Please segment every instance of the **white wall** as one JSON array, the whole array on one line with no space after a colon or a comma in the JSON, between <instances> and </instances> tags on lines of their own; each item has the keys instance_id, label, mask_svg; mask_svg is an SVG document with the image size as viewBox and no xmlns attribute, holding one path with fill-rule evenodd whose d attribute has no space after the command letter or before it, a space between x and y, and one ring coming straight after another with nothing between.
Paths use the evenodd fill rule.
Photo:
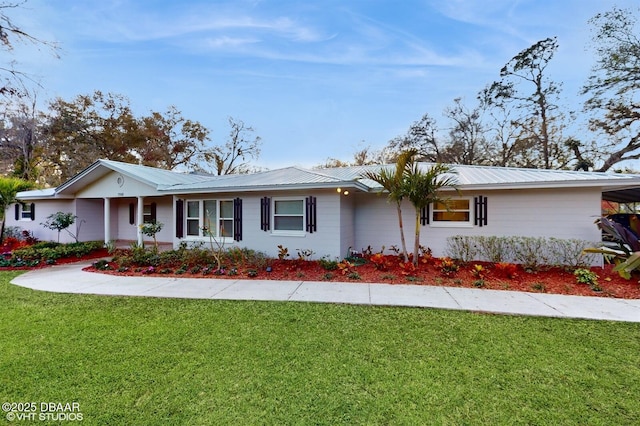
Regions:
<instances>
[{"instance_id":1,"label":"white wall","mask_svg":"<svg viewBox=\"0 0 640 426\"><path fill-rule=\"evenodd\" d=\"M75 200L67 200L55 199L53 200L37 200L32 202L35 204L35 216L34 220L22 219L16 221L14 212L15 204L11 205L6 214L6 226L16 226L31 231L34 236L40 240L45 241L58 241L58 232L54 230L49 230L40 224L46 221L48 216L60 211L67 213L71 213L76 214L76 207ZM60 232L60 242L64 243L76 241L65 231ZM32 201L26 201L29 205Z\"/></svg>"},{"instance_id":2,"label":"white wall","mask_svg":"<svg viewBox=\"0 0 640 426\"><path fill-rule=\"evenodd\" d=\"M78 235L79 241L104 241L104 201L101 199L78 199L76 202L76 215L78 218L75 224L71 226L71 232L76 233L77 226L80 226Z\"/></svg>"},{"instance_id":3,"label":"white wall","mask_svg":"<svg viewBox=\"0 0 640 426\"><path fill-rule=\"evenodd\" d=\"M155 188L115 172L111 172L103 177L91 183L80 190L74 195L78 198L102 198L106 197L113 198L148 196L159 195Z\"/></svg>"},{"instance_id":4,"label":"white wall","mask_svg":"<svg viewBox=\"0 0 640 426\"><path fill-rule=\"evenodd\" d=\"M447 237L454 235L519 236L542 237L554 237L564 239L582 239L596 242L601 239L600 232L594 224L595 219L600 216L600 208L601 193L596 189L541 190L464 192L462 197L486 196L488 200L488 224L482 227L476 226L467 228L447 227L438 227L431 224L421 227L421 244L432 249L434 256L440 257L445 255ZM371 245L374 249L396 245L400 248L400 240L397 216L394 204L388 204L385 195L377 196L364 194L357 197L356 230L356 244L359 248ZM408 250L412 251L415 225L415 210L409 202L404 202L402 206L403 211L404 231Z\"/></svg>"},{"instance_id":5,"label":"white wall","mask_svg":"<svg viewBox=\"0 0 640 426\"><path fill-rule=\"evenodd\" d=\"M340 250L341 258L347 256L350 248L357 251L361 250L361 247L356 246L355 227L355 197L352 192L349 195L340 197L340 244L341 242Z\"/></svg>"},{"instance_id":6,"label":"white wall","mask_svg":"<svg viewBox=\"0 0 640 426\"><path fill-rule=\"evenodd\" d=\"M182 196L181 199L229 199L240 197L243 202L243 225L242 240L238 242L228 239L224 247L245 247L260 251L274 257L278 254L278 245L288 248L291 259L297 257L297 250L304 250L309 249L314 251L313 259L317 259L324 256L337 257L343 257L341 240L339 236L341 229L341 218L340 195L333 190L322 191L272 192L255 194L251 193L233 194L200 194L193 196ZM262 197L267 196L273 198L286 197L303 198L310 195L317 196L317 231L312 233L305 232L301 235L280 235L272 231L261 231L260 226L260 201ZM182 241L192 242L203 241L208 248L209 238L202 238L186 237L182 239L173 238L175 247Z\"/></svg>"}]
</instances>

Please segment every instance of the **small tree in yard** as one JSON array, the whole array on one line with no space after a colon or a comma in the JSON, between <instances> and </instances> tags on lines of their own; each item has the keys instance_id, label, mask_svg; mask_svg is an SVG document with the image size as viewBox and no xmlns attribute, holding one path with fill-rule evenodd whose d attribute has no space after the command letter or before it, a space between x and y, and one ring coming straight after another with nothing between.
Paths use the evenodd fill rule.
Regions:
<instances>
[{"instance_id":1,"label":"small tree in yard","mask_svg":"<svg viewBox=\"0 0 640 426\"><path fill-rule=\"evenodd\" d=\"M44 223L41 223L41 225L48 229L52 230L56 230L58 234L58 243L60 240L60 233L63 229L72 236L77 243L78 241L78 231L75 235L67 229L76 222L77 217L71 213L57 212L56 213L49 215Z\"/></svg>"},{"instance_id":2,"label":"small tree in yard","mask_svg":"<svg viewBox=\"0 0 640 426\"><path fill-rule=\"evenodd\" d=\"M401 207L402 201L406 195L404 182L406 166L410 159L417 155L418 151L414 149L401 152L399 155L394 169L386 168L382 168L377 172L370 171L362 174L361 178L373 180L380 185L388 192L388 200L394 202L396 205L402 248L402 252L405 262L408 262L408 256L405 241Z\"/></svg>"},{"instance_id":3,"label":"small tree in yard","mask_svg":"<svg viewBox=\"0 0 640 426\"><path fill-rule=\"evenodd\" d=\"M442 197L441 190L447 187L457 189L455 185L455 178L451 173L453 172L450 167L439 163L429 167L426 171L422 170L418 162L411 158L407 164L403 181L405 188L404 192L415 208L415 233L413 257L413 263L417 266L420 244L420 217L422 209L430 204L443 203L447 202L448 198Z\"/></svg>"},{"instance_id":4,"label":"small tree in yard","mask_svg":"<svg viewBox=\"0 0 640 426\"><path fill-rule=\"evenodd\" d=\"M145 235L153 238L154 244L154 249L157 253L158 249L158 245L156 235L158 233L163 229L163 223L154 221L146 223L140 225L141 232Z\"/></svg>"},{"instance_id":5,"label":"small tree in yard","mask_svg":"<svg viewBox=\"0 0 640 426\"><path fill-rule=\"evenodd\" d=\"M221 226L220 231L220 237L216 239L215 229L211 226L215 226L209 218L211 213L207 210L206 214L205 225L201 228L205 236L209 237L210 245L210 249L212 254L216 261L217 265L217 271L221 271L222 267L222 257L224 250L224 230Z\"/></svg>"}]
</instances>

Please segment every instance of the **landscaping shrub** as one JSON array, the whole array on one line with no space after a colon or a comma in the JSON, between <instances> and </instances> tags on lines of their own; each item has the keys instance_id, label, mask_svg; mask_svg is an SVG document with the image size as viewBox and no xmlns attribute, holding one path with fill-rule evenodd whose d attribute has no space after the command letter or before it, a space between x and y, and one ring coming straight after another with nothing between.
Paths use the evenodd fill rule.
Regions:
<instances>
[{"instance_id":1,"label":"landscaping shrub","mask_svg":"<svg viewBox=\"0 0 640 426\"><path fill-rule=\"evenodd\" d=\"M549 261L551 265L566 267L572 269L579 268L583 268L591 265L594 259L594 254L584 253L585 248L593 246L594 244L585 240L575 239L560 239L552 237L548 239L549 251Z\"/></svg>"},{"instance_id":2,"label":"landscaping shrub","mask_svg":"<svg viewBox=\"0 0 640 426\"><path fill-rule=\"evenodd\" d=\"M338 269L338 263L336 260L332 260L326 257L322 257L319 261L320 266L324 269L328 271L332 271Z\"/></svg>"},{"instance_id":3,"label":"landscaping shrub","mask_svg":"<svg viewBox=\"0 0 640 426\"><path fill-rule=\"evenodd\" d=\"M497 236L478 236L473 238L475 238L479 253L482 253L486 260L493 263L498 263L510 260L513 258L512 245L509 237Z\"/></svg>"},{"instance_id":4,"label":"landscaping shrub","mask_svg":"<svg viewBox=\"0 0 640 426\"><path fill-rule=\"evenodd\" d=\"M446 252L447 256L453 259L456 259L464 263L467 263L473 260L476 260L478 253L475 236L465 236L457 235L447 238L447 245Z\"/></svg>"},{"instance_id":5,"label":"landscaping shrub","mask_svg":"<svg viewBox=\"0 0 640 426\"><path fill-rule=\"evenodd\" d=\"M542 265L549 265L548 253L547 246L548 248L547 239L540 237L513 237L515 243L513 247L514 253L514 261L522 266L525 270L532 271L537 271Z\"/></svg>"},{"instance_id":6,"label":"landscaping shrub","mask_svg":"<svg viewBox=\"0 0 640 426\"><path fill-rule=\"evenodd\" d=\"M26 261L42 261L54 260L62 258L76 257L80 258L94 251L102 248L103 242L94 241L90 242L86 242L63 244L44 242L37 243L31 246L12 251L12 258L19 259Z\"/></svg>"},{"instance_id":7,"label":"landscaping shrub","mask_svg":"<svg viewBox=\"0 0 640 426\"><path fill-rule=\"evenodd\" d=\"M535 271L544 266L560 266L572 269L590 265L594 259L593 255L582 251L593 244L585 240L536 237L508 236L458 236L447 237L447 245L446 254L450 257L465 263L474 260L488 261L494 263L517 263L522 265L524 269Z\"/></svg>"}]
</instances>

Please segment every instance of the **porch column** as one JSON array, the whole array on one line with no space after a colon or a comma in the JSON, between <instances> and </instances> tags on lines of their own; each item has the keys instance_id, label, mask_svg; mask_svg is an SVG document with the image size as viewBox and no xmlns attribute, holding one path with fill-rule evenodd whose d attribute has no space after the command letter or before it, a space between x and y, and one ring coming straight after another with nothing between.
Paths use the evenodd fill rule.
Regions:
<instances>
[{"instance_id":1,"label":"porch column","mask_svg":"<svg viewBox=\"0 0 640 426\"><path fill-rule=\"evenodd\" d=\"M143 235L141 230L141 226L144 220L144 197L138 195L137 200L137 240L138 246L142 247L143 243Z\"/></svg>"},{"instance_id":2,"label":"porch column","mask_svg":"<svg viewBox=\"0 0 640 426\"><path fill-rule=\"evenodd\" d=\"M103 213L104 220L104 240L105 246L109 246L108 245L111 239L110 216L110 198L104 197L104 215Z\"/></svg>"}]
</instances>

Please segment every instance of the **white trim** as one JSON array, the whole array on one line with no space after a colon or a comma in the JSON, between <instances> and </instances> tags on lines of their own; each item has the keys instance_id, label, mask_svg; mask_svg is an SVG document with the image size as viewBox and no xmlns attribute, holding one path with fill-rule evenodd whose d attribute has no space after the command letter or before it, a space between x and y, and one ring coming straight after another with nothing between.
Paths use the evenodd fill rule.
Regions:
<instances>
[{"instance_id":1,"label":"white trim","mask_svg":"<svg viewBox=\"0 0 640 426\"><path fill-rule=\"evenodd\" d=\"M218 235L220 218L220 202L232 202L235 200L225 198L221 199L215 198L189 198L184 200L184 235L183 239L186 241L190 241L194 242L201 241L208 242L210 237L204 234L202 229L203 225L205 212L204 205L205 201L216 201L216 235L212 238L217 241L218 241L222 238ZM196 220L196 218L188 216L188 202L198 202L198 235L190 235L188 232L188 220ZM233 235L235 230L232 229L232 235L222 237L223 243L226 244L235 241ZM234 224L232 217L232 228ZM224 218L222 219L229 220L229 218Z\"/></svg>"},{"instance_id":2,"label":"white trim","mask_svg":"<svg viewBox=\"0 0 640 426\"><path fill-rule=\"evenodd\" d=\"M295 197L276 197L272 198L271 203L272 203L271 210L271 217L270 219L272 224L271 228L271 234L278 236L291 236L300 237L306 235L306 226L305 203L305 197L301 196L297 196ZM300 201L302 204L302 211L301 215L302 221L302 225L300 230L280 230L276 229L276 201ZM281 215L279 216L285 216L296 217L299 215Z\"/></svg>"},{"instance_id":3,"label":"white trim","mask_svg":"<svg viewBox=\"0 0 640 426\"><path fill-rule=\"evenodd\" d=\"M31 203L21 202L18 203L19 207L19 215L18 222L25 222L27 221L30 222L34 220L31 217ZM27 207L28 205L28 212L29 216L28 217L24 217L25 211L25 207Z\"/></svg>"},{"instance_id":4,"label":"white trim","mask_svg":"<svg viewBox=\"0 0 640 426\"><path fill-rule=\"evenodd\" d=\"M111 228L110 223L111 219L110 210L110 198L106 197L104 199L104 242L106 247L110 243L111 237Z\"/></svg>"},{"instance_id":5,"label":"white trim","mask_svg":"<svg viewBox=\"0 0 640 426\"><path fill-rule=\"evenodd\" d=\"M451 201L462 200L467 200L469 204L468 212L469 214L469 221L436 221L434 218L434 213L442 211L441 209L436 211L433 204L431 204L429 214L429 223L431 227L440 228L474 228L474 218L473 197L456 197L448 199ZM467 210L458 209L460 210L451 210L454 211L467 212Z\"/></svg>"},{"instance_id":6,"label":"white trim","mask_svg":"<svg viewBox=\"0 0 640 426\"><path fill-rule=\"evenodd\" d=\"M138 195L137 200L137 221L136 225L137 233L137 238L138 246L142 248L144 241L144 237L141 226L143 225L144 221L144 197Z\"/></svg>"}]
</instances>

